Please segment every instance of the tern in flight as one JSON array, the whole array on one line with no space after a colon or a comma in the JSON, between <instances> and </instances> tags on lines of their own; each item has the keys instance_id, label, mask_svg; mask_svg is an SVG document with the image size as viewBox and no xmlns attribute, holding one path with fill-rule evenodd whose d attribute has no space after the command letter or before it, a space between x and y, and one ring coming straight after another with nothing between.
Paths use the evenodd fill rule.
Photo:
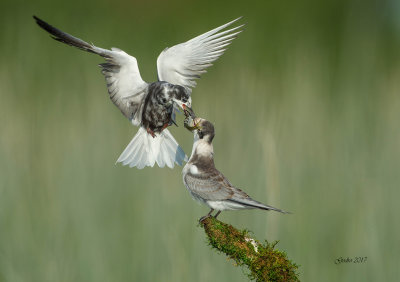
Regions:
<instances>
[{"instance_id":1,"label":"tern in flight","mask_svg":"<svg viewBox=\"0 0 400 282\"><path fill-rule=\"evenodd\" d=\"M196 80L224 53L225 49L241 31L242 25L226 29L241 18L236 19L183 43L164 49L158 57L157 62L158 81L150 83L143 81L140 74L136 58L117 48L105 49L95 46L62 31L35 16L34 17L38 25L52 35L53 39L78 48L82 50L102 56L106 62L100 65L107 84L108 92L113 103L118 107L125 117L129 119L134 126L141 127L116 162L141 169L147 166L153 166L156 162L160 168L166 166L173 168L175 164L182 165L183 161L187 161L187 156L169 131L167 127L175 123L175 113L180 108L188 115L195 116L191 106L191 93L196 84Z\"/></svg>"}]
</instances>

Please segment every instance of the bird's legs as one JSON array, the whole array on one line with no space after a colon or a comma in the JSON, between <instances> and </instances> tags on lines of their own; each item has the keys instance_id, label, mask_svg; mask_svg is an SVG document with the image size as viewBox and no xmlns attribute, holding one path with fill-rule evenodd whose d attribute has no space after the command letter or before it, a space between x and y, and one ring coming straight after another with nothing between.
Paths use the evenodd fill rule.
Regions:
<instances>
[{"instance_id":1,"label":"bird's legs","mask_svg":"<svg viewBox=\"0 0 400 282\"><path fill-rule=\"evenodd\" d=\"M147 129L147 133L149 134L154 138L156 137L155 133L149 126ZM169 123L165 123L161 129L160 132L161 132L165 129L170 125Z\"/></svg>"},{"instance_id":2,"label":"bird's legs","mask_svg":"<svg viewBox=\"0 0 400 282\"><path fill-rule=\"evenodd\" d=\"M200 218L199 223L200 223L204 220L209 217L213 217L212 216L211 213L215 210L213 209L211 209L209 213L207 215ZM221 212L221 210L220 210L214 215L216 216L213 216L214 218L218 218L217 217Z\"/></svg>"},{"instance_id":3,"label":"bird's legs","mask_svg":"<svg viewBox=\"0 0 400 282\"><path fill-rule=\"evenodd\" d=\"M169 125L169 123L165 123L162 128L161 131L162 131L168 127Z\"/></svg>"},{"instance_id":4,"label":"bird's legs","mask_svg":"<svg viewBox=\"0 0 400 282\"><path fill-rule=\"evenodd\" d=\"M214 210L215 209L211 209L209 213L205 216L204 216L199 219L199 223L200 223L207 218L211 216L211 214Z\"/></svg>"},{"instance_id":5,"label":"bird's legs","mask_svg":"<svg viewBox=\"0 0 400 282\"><path fill-rule=\"evenodd\" d=\"M155 132L151 129L148 127L147 130L148 135L149 133L153 138L157 137L155 135Z\"/></svg>"}]
</instances>

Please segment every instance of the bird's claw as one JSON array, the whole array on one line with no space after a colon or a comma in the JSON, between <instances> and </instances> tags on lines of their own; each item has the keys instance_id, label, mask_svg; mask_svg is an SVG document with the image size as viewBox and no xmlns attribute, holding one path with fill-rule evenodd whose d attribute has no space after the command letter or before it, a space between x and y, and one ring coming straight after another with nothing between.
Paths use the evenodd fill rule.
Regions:
<instances>
[{"instance_id":1,"label":"bird's claw","mask_svg":"<svg viewBox=\"0 0 400 282\"><path fill-rule=\"evenodd\" d=\"M162 128L161 131L162 131L167 128L170 124L169 123L165 123Z\"/></svg>"},{"instance_id":2,"label":"bird's claw","mask_svg":"<svg viewBox=\"0 0 400 282\"><path fill-rule=\"evenodd\" d=\"M208 214L204 216L199 219L199 223L202 224L202 222L206 219L210 217L212 217L212 212L215 210L213 209L212 208Z\"/></svg>"},{"instance_id":3,"label":"bird's claw","mask_svg":"<svg viewBox=\"0 0 400 282\"><path fill-rule=\"evenodd\" d=\"M147 133L150 134L154 139L156 137L155 133L152 129L148 128L147 129Z\"/></svg>"},{"instance_id":4,"label":"bird's claw","mask_svg":"<svg viewBox=\"0 0 400 282\"><path fill-rule=\"evenodd\" d=\"M204 215L206 216L202 216L199 220L199 224L203 224L201 223L206 219L213 216L209 215Z\"/></svg>"}]
</instances>

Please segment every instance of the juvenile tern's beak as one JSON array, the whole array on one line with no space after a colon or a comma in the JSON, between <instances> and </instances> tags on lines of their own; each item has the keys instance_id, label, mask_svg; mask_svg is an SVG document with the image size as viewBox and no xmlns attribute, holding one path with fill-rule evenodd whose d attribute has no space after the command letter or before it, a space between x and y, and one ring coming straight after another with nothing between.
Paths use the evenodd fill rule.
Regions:
<instances>
[{"instance_id":1,"label":"juvenile tern's beak","mask_svg":"<svg viewBox=\"0 0 400 282\"><path fill-rule=\"evenodd\" d=\"M184 121L184 125L188 130L193 132L195 130L199 129L201 119L199 118L192 118L191 116L187 116L185 120Z\"/></svg>"}]
</instances>

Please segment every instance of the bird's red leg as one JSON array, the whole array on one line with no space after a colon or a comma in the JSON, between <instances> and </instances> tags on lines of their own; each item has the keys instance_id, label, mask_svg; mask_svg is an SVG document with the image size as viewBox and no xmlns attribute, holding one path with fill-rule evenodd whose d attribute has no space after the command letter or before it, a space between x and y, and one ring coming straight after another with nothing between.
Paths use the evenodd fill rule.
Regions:
<instances>
[{"instance_id":1,"label":"bird's red leg","mask_svg":"<svg viewBox=\"0 0 400 282\"><path fill-rule=\"evenodd\" d=\"M147 128L147 133L150 134L154 139L156 137L154 131L149 128Z\"/></svg>"},{"instance_id":2,"label":"bird's red leg","mask_svg":"<svg viewBox=\"0 0 400 282\"><path fill-rule=\"evenodd\" d=\"M161 131L162 131L169 126L169 123L165 123L162 128Z\"/></svg>"}]
</instances>

